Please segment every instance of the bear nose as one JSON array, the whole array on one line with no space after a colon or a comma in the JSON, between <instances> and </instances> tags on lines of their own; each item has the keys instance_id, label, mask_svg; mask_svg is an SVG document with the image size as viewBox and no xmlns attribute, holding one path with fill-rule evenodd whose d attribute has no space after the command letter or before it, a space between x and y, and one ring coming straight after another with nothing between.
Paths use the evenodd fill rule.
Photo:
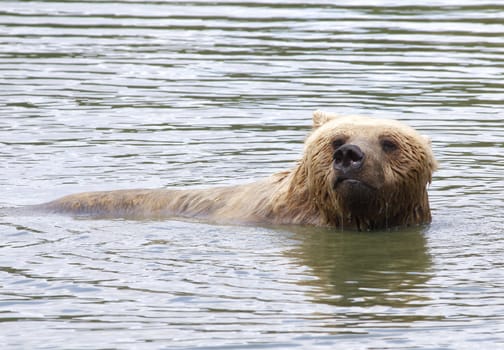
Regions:
<instances>
[{"instance_id":1,"label":"bear nose","mask_svg":"<svg viewBox=\"0 0 504 350\"><path fill-rule=\"evenodd\" d=\"M335 169L336 168L345 172L354 169L359 169L362 165L364 158L364 154L358 145L350 144L346 144L341 146L335 151L333 156Z\"/></svg>"}]
</instances>

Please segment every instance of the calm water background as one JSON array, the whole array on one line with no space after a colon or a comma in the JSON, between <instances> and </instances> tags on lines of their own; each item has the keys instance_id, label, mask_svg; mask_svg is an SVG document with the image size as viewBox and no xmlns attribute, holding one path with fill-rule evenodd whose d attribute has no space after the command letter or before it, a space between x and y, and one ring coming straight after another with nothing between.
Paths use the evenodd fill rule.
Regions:
<instances>
[{"instance_id":1,"label":"calm water background","mask_svg":"<svg viewBox=\"0 0 504 350\"><path fill-rule=\"evenodd\" d=\"M1 1L0 12L0 208L39 203L77 191L147 187L207 186L245 182L292 166L300 154L313 109L399 119L431 136L440 167L430 188L433 222L431 226L390 232L358 233L300 227L237 227L173 221L85 220L68 217L0 215L0 343L4 349L221 349L292 348L323 349L445 349L504 348L504 3L496 0L421 1L253 1L227 1Z\"/></svg>"}]
</instances>

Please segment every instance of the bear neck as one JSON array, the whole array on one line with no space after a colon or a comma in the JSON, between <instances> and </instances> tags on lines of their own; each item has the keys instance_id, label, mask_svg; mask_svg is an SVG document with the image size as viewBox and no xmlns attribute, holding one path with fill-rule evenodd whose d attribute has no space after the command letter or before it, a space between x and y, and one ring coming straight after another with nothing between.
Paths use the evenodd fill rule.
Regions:
<instances>
[{"instance_id":1,"label":"bear neck","mask_svg":"<svg viewBox=\"0 0 504 350\"><path fill-rule=\"evenodd\" d=\"M425 186L416 191L410 192L409 196L405 196L402 206L398 206L391 211L390 222L391 222L390 226L411 226L431 223L431 215L428 197L427 187ZM395 199L395 203L400 200Z\"/></svg>"},{"instance_id":2,"label":"bear neck","mask_svg":"<svg viewBox=\"0 0 504 350\"><path fill-rule=\"evenodd\" d=\"M331 226L335 224L333 218L338 211L334 201L328 201L329 197L328 190L324 190L324 184L319 190L313 191L317 186L310 185L309 180L309 171L302 160L295 168L288 172L276 174L278 175L282 174L281 179L277 182L278 186L276 191L272 198L272 202L271 218L274 223L279 224L301 224L321 226ZM322 202L325 197L326 201Z\"/></svg>"}]
</instances>

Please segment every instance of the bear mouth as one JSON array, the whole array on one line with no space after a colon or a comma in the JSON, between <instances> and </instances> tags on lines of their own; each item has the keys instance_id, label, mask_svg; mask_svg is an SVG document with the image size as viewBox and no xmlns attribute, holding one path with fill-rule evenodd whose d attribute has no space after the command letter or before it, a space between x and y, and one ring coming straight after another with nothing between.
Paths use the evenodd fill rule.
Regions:
<instances>
[{"instance_id":1,"label":"bear mouth","mask_svg":"<svg viewBox=\"0 0 504 350\"><path fill-rule=\"evenodd\" d=\"M363 189L372 191L376 191L377 189L373 186L365 182L360 180L353 177L349 177L344 175L340 175L338 176L337 176L333 186L335 190L336 189L342 185L349 186L356 189Z\"/></svg>"},{"instance_id":2,"label":"bear mouth","mask_svg":"<svg viewBox=\"0 0 504 350\"><path fill-rule=\"evenodd\" d=\"M340 207L350 216L348 217L364 219L374 217L374 213L376 212L376 204L380 191L374 186L357 178L341 175L336 177L334 184L334 191L338 193Z\"/></svg>"}]
</instances>

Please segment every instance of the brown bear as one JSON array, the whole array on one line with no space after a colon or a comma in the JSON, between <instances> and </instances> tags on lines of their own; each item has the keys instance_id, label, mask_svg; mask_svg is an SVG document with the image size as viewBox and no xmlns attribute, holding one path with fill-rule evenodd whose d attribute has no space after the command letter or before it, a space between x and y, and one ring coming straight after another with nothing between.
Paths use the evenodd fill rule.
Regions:
<instances>
[{"instance_id":1,"label":"brown bear","mask_svg":"<svg viewBox=\"0 0 504 350\"><path fill-rule=\"evenodd\" d=\"M319 111L313 113L313 130L306 140L303 156L293 169L277 173L265 179L248 184L204 189L148 189L122 190L73 194L42 205L44 209L53 212L101 217L148 218L195 218L217 223L265 224L297 224L323 226L332 226L344 229L370 230L403 225L429 224L431 217L426 186L430 183L436 164L428 139L419 134L413 129L397 121L378 119L360 116L343 116Z\"/></svg>"}]
</instances>

